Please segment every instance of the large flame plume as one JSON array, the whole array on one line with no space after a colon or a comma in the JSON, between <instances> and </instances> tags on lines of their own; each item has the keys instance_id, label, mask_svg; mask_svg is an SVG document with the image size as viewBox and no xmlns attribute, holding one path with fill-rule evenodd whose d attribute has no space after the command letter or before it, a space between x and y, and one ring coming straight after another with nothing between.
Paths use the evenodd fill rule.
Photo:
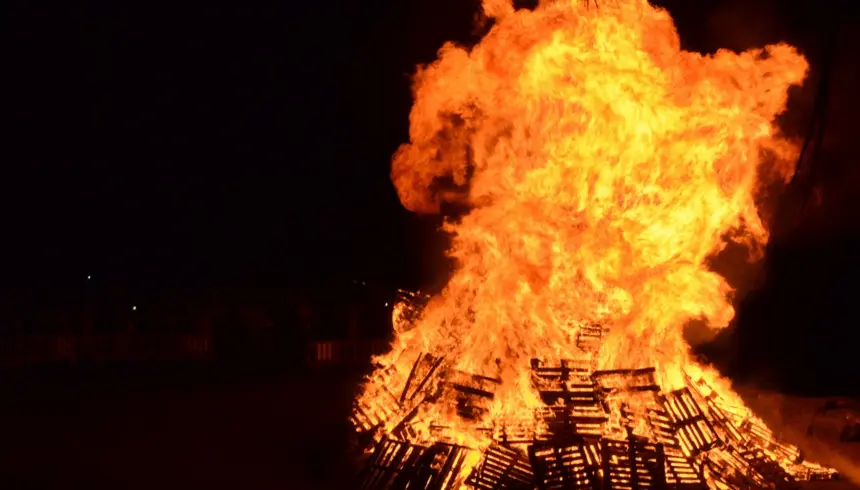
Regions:
<instances>
[{"instance_id":1,"label":"large flame plume","mask_svg":"<svg viewBox=\"0 0 860 490\"><path fill-rule=\"evenodd\" d=\"M496 22L481 42L470 49L446 43L435 62L420 69L415 78L409 140L393 158L392 177L404 207L419 213L437 213L445 202L468 207L468 213L444 225L453 240L450 252L458 267L443 292L431 300L417 322L400 322L391 352L375 360L393 369L403 381L420 351L447 357L457 369L502 379L488 416L494 420L517 417L541 404L528 384L529 359L582 359L573 341L580 328L598 324L608 329L600 353L591 361L599 369L656 367L659 381L667 391L683 386L685 373L707 378L725 398L741 402L714 370L696 364L683 338L683 327L692 320L705 320L714 330L726 326L734 316L730 285L707 266L707 259L732 239L747 244L754 253L768 238L753 198L765 179L787 179L797 147L780 135L773 119L786 108L788 87L802 83L809 64L791 45L779 44L740 53L720 51L711 56L684 51L669 13L642 0L591 2L583 0L543 1L535 10L515 10L509 0L484 0L484 12ZM422 414L427 422L455 427L463 444L484 445L476 423L439 410Z\"/></svg>"}]
</instances>

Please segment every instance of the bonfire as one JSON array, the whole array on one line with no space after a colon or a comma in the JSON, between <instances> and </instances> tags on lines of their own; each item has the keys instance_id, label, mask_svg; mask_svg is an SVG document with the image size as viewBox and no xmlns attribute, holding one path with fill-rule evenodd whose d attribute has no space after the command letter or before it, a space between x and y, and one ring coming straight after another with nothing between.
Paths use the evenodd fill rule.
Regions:
<instances>
[{"instance_id":1,"label":"bonfire","mask_svg":"<svg viewBox=\"0 0 860 490\"><path fill-rule=\"evenodd\" d=\"M583 0L542 1L534 10L514 10L510 0L484 0L483 12L494 24L476 46L443 45L435 62L419 69L415 77L409 141L393 157L392 178L404 207L417 213L437 213L449 203L468 211L445 221L456 269L444 290L421 305L414 295L395 307L396 335L389 352L374 359L375 368L357 398L352 420L371 452L362 482L365 488L706 488L782 487L804 479L832 478L835 472L803 460L797 448L778 441L714 368L697 363L682 335L690 321L704 322L716 331L733 320L732 287L708 266L710 258L732 241L747 248L751 261L759 258L769 234L754 201L761 188L790 178L798 145L781 135L773 119L785 110L789 87L803 83L809 64L791 45L778 44L739 53L723 51L708 55L684 51L669 13L642 0L591 2Z\"/></svg>"}]
</instances>

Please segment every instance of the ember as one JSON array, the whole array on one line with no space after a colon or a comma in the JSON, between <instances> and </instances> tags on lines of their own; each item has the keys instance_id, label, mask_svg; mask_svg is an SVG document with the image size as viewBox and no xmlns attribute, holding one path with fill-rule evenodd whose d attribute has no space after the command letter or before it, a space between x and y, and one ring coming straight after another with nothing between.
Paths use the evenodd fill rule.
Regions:
<instances>
[{"instance_id":1,"label":"ember","mask_svg":"<svg viewBox=\"0 0 860 490\"><path fill-rule=\"evenodd\" d=\"M697 363L683 340L682 329L691 320L705 320L714 328L723 328L734 316L728 283L706 266L708 257L733 239L758 254L768 235L753 201L756 190L770 179L788 179L798 148L782 137L772 121L785 108L788 87L803 82L808 64L792 47L782 44L740 53L721 51L710 57L683 51L669 14L641 0L593 3L582 0L543 1L535 10L514 10L509 0L484 0L484 13L496 20L492 30L471 50L446 44L436 62L419 70L415 83L409 142L394 156L392 178L404 205L415 212L434 213L446 201L470 208L466 215L446 223L458 268L443 292L434 298L404 295L394 310L396 336L389 354L380 356L356 403L352 423L374 445L363 482L365 488L597 489L786 487L804 479L833 477L835 472L801 460L796 448L779 442L715 370Z\"/></svg>"}]
</instances>

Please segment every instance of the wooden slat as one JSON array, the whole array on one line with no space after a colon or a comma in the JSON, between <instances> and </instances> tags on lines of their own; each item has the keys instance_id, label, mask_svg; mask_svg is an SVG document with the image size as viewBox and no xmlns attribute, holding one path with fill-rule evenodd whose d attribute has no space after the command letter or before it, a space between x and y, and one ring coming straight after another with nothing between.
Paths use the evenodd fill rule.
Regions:
<instances>
[{"instance_id":1,"label":"wooden slat","mask_svg":"<svg viewBox=\"0 0 860 490\"><path fill-rule=\"evenodd\" d=\"M431 379L437 372L444 361L444 357L437 357L427 354L420 354L413 365L400 396L399 401L402 404L415 399L428 384Z\"/></svg>"},{"instance_id":2,"label":"wooden slat","mask_svg":"<svg viewBox=\"0 0 860 490\"><path fill-rule=\"evenodd\" d=\"M497 445L493 445L486 451L483 462L476 468L468 482L473 488L484 490L527 490L533 488L534 475L529 461L516 451Z\"/></svg>"},{"instance_id":3,"label":"wooden slat","mask_svg":"<svg viewBox=\"0 0 860 490\"><path fill-rule=\"evenodd\" d=\"M421 458L427 448L389 439L384 439L378 443L363 472L360 479L360 490L389 490L400 475L414 466Z\"/></svg>"},{"instance_id":4,"label":"wooden slat","mask_svg":"<svg viewBox=\"0 0 860 490\"><path fill-rule=\"evenodd\" d=\"M535 477L535 484L539 490L597 490L601 488L598 472L600 465L598 454L597 445L581 441L566 445L544 444L533 445L528 449Z\"/></svg>"},{"instance_id":5,"label":"wooden slat","mask_svg":"<svg viewBox=\"0 0 860 490\"><path fill-rule=\"evenodd\" d=\"M436 443L421 454L415 464L403 469L394 480L388 490L420 489L425 490L450 490L456 488L462 482L458 481L465 459L470 450L464 447L445 443Z\"/></svg>"},{"instance_id":6,"label":"wooden slat","mask_svg":"<svg viewBox=\"0 0 860 490\"><path fill-rule=\"evenodd\" d=\"M604 438L601 442L601 459L603 475L603 490L629 490L662 489L666 487L666 482L663 450L662 445L649 443L631 437L628 441L609 440Z\"/></svg>"},{"instance_id":7,"label":"wooden slat","mask_svg":"<svg viewBox=\"0 0 860 490\"><path fill-rule=\"evenodd\" d=\"M592 374L592 378L600 391L607 393L647 391L657 392L660 391L659 387L656 382L655 373L655 368L643 368L645 369L625 370L613 370L597 371Z\"/></svg>"},{"instance_id":8,"label":"wooden slat","mask_svg":"<svg viewBox=\"0 0 860 490\"><path fill-rule=\"evenodd\" d=\"M759 481L762 481L779 490L783 489L788 490L800 488L794 478L785 471L775 460L770 457L761 449L744 451L741 456L747 463L749 468L756 473Z\"/></svg>"},{"instance_id":9,"label":"wooden slat","mask_svg":"<svg viewBox=\"0 0 860 490\"><path fill-rule=\"evenodd\" d=\"M694 457L722 444L707 418L693 398L688 388L684 388L666 394L660 397L660 401L665 411L671 418L675 428L678 441L687 456Z\"/></svg>"}]
</instances>

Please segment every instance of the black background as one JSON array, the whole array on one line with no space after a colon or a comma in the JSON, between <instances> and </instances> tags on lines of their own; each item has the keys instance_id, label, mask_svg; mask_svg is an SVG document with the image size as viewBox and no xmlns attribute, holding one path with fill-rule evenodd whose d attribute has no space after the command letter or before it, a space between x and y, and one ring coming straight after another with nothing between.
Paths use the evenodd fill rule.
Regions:
<instances>
[{"instance_id":1,"label":"black background","mask_svg":"<svg viewBox=\"0 0 860 490\"><path fill-rule=\"evenodd\" d=\"M445 281L444 238L436 230L439 219L413 216L401 208L388 178L391 153L408 138L409 78L416 64L430 62L444 40L474 43L477 0L396 0L371 2L18 2L3 6L3 118L7 121L2 164L2 253L0 280L9 286L79 283L88 275L127 285L273 284L354 277L406 287ZM808 87L794 92L789 113L782 119L788 134L803 135L809 117L827 32L839 32L825 160L812 181L814 198L802 213L797 210L805 192L793 192L775 211L783 219L757 290L740 307L738 334L727 342L733 364L745 373L761 373L767 366L810 366L809 383L850 365L858 345L849 339L857 324L852 293L857 274L856 181L853 115L857 113L857 62L852 50L856 22L834 2L796 4L772 1L689 2L677 0L663 2L676 19L685 46L696 50L739 49L785 40L800 47L813 63Z\"/></svg>"}]
</instances>

